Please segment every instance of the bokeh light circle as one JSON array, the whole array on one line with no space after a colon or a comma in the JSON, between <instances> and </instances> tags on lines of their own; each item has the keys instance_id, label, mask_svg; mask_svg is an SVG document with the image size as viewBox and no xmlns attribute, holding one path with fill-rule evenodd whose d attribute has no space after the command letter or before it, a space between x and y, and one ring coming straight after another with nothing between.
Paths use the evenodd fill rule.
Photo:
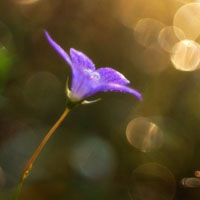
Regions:
<instances>
[{"instance_id":1,"label":"bokeh light circle","mask_svg":"<svg viewBox=\"0 0 200 200\"><path fill-rule=\"evenodd\" d=\"M186 4L191 3L200 2L200 0L176 0L179 2Z\"/></svg>"},{"instance_id":2,"label":"bokeh light circle","mask_svg":"<svg viewBox=\"0 0 200 200\"><path fill-rule=\"evenodd\" d=\"M180 8L179 8L174 17L173 24L176 27L180 28L184 33L186 37L186 39L193 40L195 40L200 34L200 28L199 30L200 24L200 3L188 3L190 4L186 4ZM177 33L177 37L179 36Z\"/></svg>"},{"instance_id":3,"label":"bokeh light circle","mask_svg":"<svg viewBox=\"0 0 200 200\"><path fill-rule=\"evenodd\" d=\"M143 46L148 47L153 46L158 44L158 37L159 33L164 26L161 22L153 19L148 18L144 18L144 19L139 20L135 26L134 31L136 41Z\"/></svg>"},{"instance_id":4,"label":"bokeh light circle","mask_svg":"<svg viewBox=\"0 0 200 200\"><path fill-rule=\"evenodd\" d=\"M176 181L174 176L169 169L159 164L155 163L149 163L142 165L135 169L132 176L133 182L132 190L133 198L136 197L135 199L146 200L172 200L175 194L176 188Z\"/></svg>"},{"instance_id":5,"label":"bokeh light circle","mask_svg":"<svg viewBox=\"0 0 200 200\"><path fill-rule=\"evenodd\" d=\"M183 40L179 42L173 47L172 53L173 52L171 56L171 60L175 68L182 71L193 71L197 69L200 62L200 48L199 44L191 40Z\"/></svg>"},{"instance_id":6,"label":"bokeh light circle","mask_svg":"<svg viewBox=\"0 0 200 200\"><path fill-rule=\"evenodd\" d=\"M143 152L148 152L154 149L161 147L161 146L163 142L163 134L159 127L154 123L153 123L146 118L142 117L138 117L140 118L136 118L129 122L127 127L126 130L126 135L128 142L136 148Z\"/></svg>"},{"instance_id":7,"label":"bokeh light circle","mask_svg":"<svg viewBox=\"0 0 200 200\"><path fill-rule=\"evenodd\" d=\"M158 38L159 43L162 48L163 49L168 52L172 52L172 50L175 44L181 40L179 39L180 37L182 41L183 40L185 39L185 36L182 30L176 27L172 26L166 26L168 27L164 27L160 32ZM178 38L177 36L178 34Z\"/></svg>"},{"instance_id":8,"label":"bokeh light circle","mask_svg":"<svg viewBox=\"0 0 200 200\"><path fill-rule=\"evenodd\" d=\"M111 175L113 170L114 170L115 164L115 157L114 152L110 144L97 137L87 137L81 140L80 140L73 146L70 157L70 163L73 167L75 169L82 175L90 179L98 179L109 176Z\"/></svg>"},{"instance_id":9,"label":"bokeh light circle","mask_svg":"<svg viewBox=\"0 0 200 200\"><path fill-rule=\"evenodd\" d=\"M189 178L184 178L181 180L181 184L185 187L190 188L200 188L200 179L199 178L191 177Z\"/></svg>"}]
</instances>

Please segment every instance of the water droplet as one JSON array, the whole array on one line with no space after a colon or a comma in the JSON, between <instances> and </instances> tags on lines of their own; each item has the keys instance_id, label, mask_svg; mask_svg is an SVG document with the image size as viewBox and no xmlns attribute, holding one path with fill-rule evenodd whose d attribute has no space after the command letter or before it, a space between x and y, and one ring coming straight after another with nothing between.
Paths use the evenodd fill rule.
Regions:
<instances>
[{"instance_id":1,"label":"water droplet","mask_svg":"<svg viewBox=\"0 0 200 200\"><path fill-rule=\"evenodd\" d=\"M99 80L100 78L100 74L97 72L93 72L90 74L90 78L94 80Z\"/></svg>"}]
</instances>

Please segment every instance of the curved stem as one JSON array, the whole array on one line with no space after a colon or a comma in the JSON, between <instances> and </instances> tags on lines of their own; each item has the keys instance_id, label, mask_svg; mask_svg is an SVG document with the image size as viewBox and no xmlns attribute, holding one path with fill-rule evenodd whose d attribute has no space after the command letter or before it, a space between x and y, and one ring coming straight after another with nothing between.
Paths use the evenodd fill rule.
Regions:
<instances>
[{"instance_id":1,"label":"curved stem","mask_svg":"<svg viewBox=\"0 0 200 200\"><path fill-rule=\"evenodd\" d=\"M20 197L19 196L24 180L26 179L30 172L33 164L36 159L39 155L41 151L49 139L65 118L69 112L71 110L67 108L66 109L59 119L57 121L49 131L44 138L31 157L27 163L24 169L18 184L16 192L14 199L15 200L16 200Z\"/></svg>"}]
</instances>

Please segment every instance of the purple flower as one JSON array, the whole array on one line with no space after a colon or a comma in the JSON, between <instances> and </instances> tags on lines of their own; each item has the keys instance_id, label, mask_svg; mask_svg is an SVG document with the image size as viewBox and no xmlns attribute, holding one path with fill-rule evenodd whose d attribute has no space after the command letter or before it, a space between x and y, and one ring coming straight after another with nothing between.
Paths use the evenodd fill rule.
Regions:
<instances>
[{"instance_id":1,"label":"purple flower","mask_svg":"<svg viewBox=\"0 0 200 200\"><path fill-rule=\"evenodd\" d=\"M135 96L141 100L142 98L141 94L137 91L133 89L125 86L130 83L121 73L113 69L108 67L100 68L96 70L93 62L83 53L72 48L70 50L70 57L51 37L46 30L45 35L47 39L51 45L64 60L70 65L72 72L72 78L71 91L68 90L68 96L71 102L80 102L89 97L99 92L105 92L109 91L129 93Z\"/></svg>"}]
</instances>

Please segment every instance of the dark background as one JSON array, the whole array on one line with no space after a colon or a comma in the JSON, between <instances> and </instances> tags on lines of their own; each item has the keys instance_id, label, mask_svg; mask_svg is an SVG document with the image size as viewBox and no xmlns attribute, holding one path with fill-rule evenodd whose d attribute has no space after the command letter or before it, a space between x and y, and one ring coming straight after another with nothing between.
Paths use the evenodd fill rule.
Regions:
<instances>
[{"instance_id":1,"label":"dark background","mask_svg":"<svg viewBox=\"0 0 200 200\"><path fill-rule=\"evenodd\" d=\"M30 175L24 184L20 200L30 200L62 200L66 199L75 200L110 199L137 200L200 199L199 179L184 179L189 181L185 186L181 185L181 180L185 177L194 177L194 172L200 168L199 146L200 142L200 83L200 72L197 70L190 72L177 71L170 62L170 55L158 47L142 47L136 40L134 36L134 26L139 19L146 17L153 18L162 22L165 26L172 25L173 16L182 3L171 0L144 1L133 0L36 0L0 0L0 7L0 199L10 199L25 164L46 133L64 111L66 104L65 91L66 79L71 76L70 68L57 54L48 43L42 30L46 29L54 39L68 52L71 47L82 51L92 59L97 67L110 66L124 74L131 82L130 86L141 92L143 96L142 102L128 94L114 93L98 94L90 99L101 97L102 101L91 105L78 107L73 110L58 129L46 146L37 160ZM147 152L142 152L140 146L131 145L127 140L126 129L129 122L138 117L143 117L157 126L162 133L162 138L158 140L160 148L149 148ZM141 132L148 134L145 128L139 127ZM196 188L188 188L195 185Z\"/></svg>"}]
</instances>

